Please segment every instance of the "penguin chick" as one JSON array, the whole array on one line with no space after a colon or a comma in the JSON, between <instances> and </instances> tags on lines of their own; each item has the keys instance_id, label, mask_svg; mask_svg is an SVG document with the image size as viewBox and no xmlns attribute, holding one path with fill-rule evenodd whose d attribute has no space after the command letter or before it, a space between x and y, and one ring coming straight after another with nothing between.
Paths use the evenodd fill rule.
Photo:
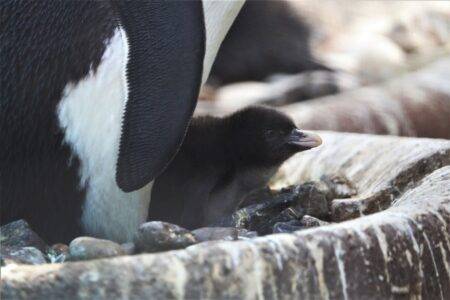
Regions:
<instances>
[{"instance_id":1,"label":"penguin chick","mask_svg":"<svg viewBox=\"0 0 450 300\"><path fill-rule=\"evenodd\" d=\"M166 170L155 180L152 191L152 200L149 207L149 220L159 220L177 224L186 228L192 229L208 225L233 212L248 193L265 186L283 162L296 153L316 147L322 143L318 135L300 131L288 116L274 109L261 106L252 106L222 118L207 116L196 118L192 120L181 148Z\"/></svg>"}]
</instances>

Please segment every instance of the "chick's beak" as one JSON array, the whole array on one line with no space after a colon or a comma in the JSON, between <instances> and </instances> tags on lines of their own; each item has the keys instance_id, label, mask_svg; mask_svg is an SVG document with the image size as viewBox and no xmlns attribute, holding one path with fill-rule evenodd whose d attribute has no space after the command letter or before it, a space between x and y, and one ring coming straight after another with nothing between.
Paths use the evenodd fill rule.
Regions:
<instances>
[{"instance_id":1,"label":"chick's beak","mask_svg":"<svg viewBox=\"0 0 450 300\"><path fill-rule=\"evenodd\" d=\"M322 140L319 135L315 134L316 133L302 131L298 129L293 129L289 135L288 140L288 144L297 146L304 149L310 149L318 146L322 144Z\"/></svg>"}]
</instances>

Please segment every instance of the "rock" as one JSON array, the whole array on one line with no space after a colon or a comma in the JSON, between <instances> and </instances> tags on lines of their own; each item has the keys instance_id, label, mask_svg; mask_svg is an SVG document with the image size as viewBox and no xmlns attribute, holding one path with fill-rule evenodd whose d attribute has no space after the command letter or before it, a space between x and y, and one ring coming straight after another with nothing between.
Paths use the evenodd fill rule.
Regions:
<instances>
[{"instance_id":1,"label":"rock","mask_svg":"<svg viewBox=\"0 0 450 300\"><path fill-rule=\"evenodd\" d=\"M324 226L330 224L330 223L319 219L308 215L306 215L300 220L300 224L305 227L309 228L311 227L315 227Z\"/></svg>"},{"instance_id":2,"label":"rock","mask_svg":"<svg viewBox=\"0 0 450 300\"><path fill-rule=\"evenodd\" d=\"M69 248L69 255L68 260L72 261L87 260L118 256L125 254L120 245L114 242L108 240L100 239L89 237L79 237L71 241Z\"/></svg>"},{"instance_id":3,"label":"rock","mask_svg":"<svg viewBox=\"0 0 450 300\"><path fill-rule=\"evenodd\" d=\"M52 245L49 250L47 255L52 263L61 263L65 261L68 258L70 250L69 246L65 245L67 244L58 243L53 245Z\"/></svg>"},{"instance_id":4,"label":"rock","mask_svg":"<svg viewBox=\"0 0 450 300\"><path fill-rule=\"evenodd\" d=\"M238 240L243 238L245 239L250 238L255 236L255 233L249 231L245 229L230 227L202 227L204 228L199 228L192 231L192 233L199 242L218 240Z\"/></svg>"},{"instance_id":5,"label":"rock","mask_svg":"<svg viewBox=\"0 0 450 300\"><path fill-rule=\"evenodd\" d=\"M266 226L267 221L277 216L285 209L295 204L298 198L298 187L289 187L275 193L263 193L268 197L262 199L256 204L250 205L239 210L234 213L229 217L224 218L214 225L228 227L232 227L243 228L254 231Z\"/></svg>"},{"instance_id":6,"label":"rock","mask_svg":"<svg viewBox=\"0 0 450 300\"><path fill-rule=\"evenodd\" d=\"M299 221L305 213L305 210L301 208L287 207L289 208L284 209L281 213L276 216L272 218L267 220L263 223L258 226L257 231L260 235L264 235L272 233L275 225L278 224L284 223L295 222Z\"/></svg>"},{"instance_id":7,"label":"rock","mask_svg":"<svg viewBox=\"0 0 450 300\"><path fill-rule=\"evenodd\" d=\"M450 279L447 264L450 253L448 234L450 226L450 142L441 140L401 138L347 134L323 133L325 147L314 152L302 154L292 160L289 179L291 184L319 179L323 174L344 174L358 189L357 199L346 199L354 202L380 191L389 191L390 201L388 206L376 214L363 216L349 222L283 234L271 235L243 241L209 241L182 250L57 265L51 264L36 266L8 266L1 269L2 283L0 287L2 299L58 299L62 297L70 299L90 298L111 299L121 298L140 299L224 299L327 299L450 299Z\"/></svg>"},{"instance_id":8,"label":"rock","mask_svg":"<svg viewBox=\"0 0 450 300\"><path fill-rule=\"evenodd\" d=\"M129 243L125 243L121 244L121 247L123 251L126 255L131 255L135 254L136 250L135 244L131 242L127 242Z\"/></svg>"},{"instance_id":9,"label":"rock","mask_svg":"<svg viewBox=\"0 0 450 300\"><path fill-rule=\"evenodd\" d=\"M148 222L141 225L135 238L134 242L136 246L136 250L140 252L155 252L178 249L184 248L198 242L197 240L191 232L174 224L167 223L159 221L151 221L153 222Z\"/></svg>"},{"instance_id":10,"label":"rock","mask_svg":"<svg viewBox=\"0 0 450 300\"><path fill-rule=\"evenodd\" d=\"M325 217L329 216L330 212L330 203L332 199L332 193L326 184L322 182L318 181L316 182L307 182L298 186L298 198L297 202L295 206L298 211L304 211L304 215L305 214L311 215L317 217Z\"/></svg>"},{"instance_id":11,"label":"rock","mask_svg":"<svg viewBox=\"0 0 450 300\"><path fill-rule=\"evenodd\" d=\"M292 221L282 222L278 222L274 224L272 231L272 233L291 233L300 230L305 229L305 228L301 222L300 220L290 220Z\"/></svg>"},{"instance_id":12,"label":"rock","mask_svg":"<svg viewBox=\"0 0 450 300\"><path fill-rule=\"evenodd\" d=\"M334 193L324 182L307 182L303 184L286 188L279 191L271 191L266 189L250 194L250 200L244 199L243 203L255 203L240 209L230 216L225 218L218 222L217 226L244 228L256 232L261 235L272 233L272 227L278 222L286 222L292 220L300 220L303 215L307 214L318 217L328 217L330 214L330 206L331 198Z\"/></svg>"},{"instance_id":13,"label":"rock","mask_svg":"<svg viewBox=\"0 0 450 300\"><path fill-rule=\"evenodd\" d=\"M24 247L33 247L43 252L47 252L48 245L33 231L25 220L18 220L4 225L0 227L1 238L0 238L2 250L7 247L21 248Z\"/></svg>"},{"instance_id":14,"label":"rock","mask_svg":"<svg viewBox=\"0 0 450 300\"><path fill-rule=\"evenodd\" d=\"M17 264L26 264L33 265L44 264L47 262L43 253L38 249L34 247L2 247L2 265Z\"/></svg>"}]
</instances>

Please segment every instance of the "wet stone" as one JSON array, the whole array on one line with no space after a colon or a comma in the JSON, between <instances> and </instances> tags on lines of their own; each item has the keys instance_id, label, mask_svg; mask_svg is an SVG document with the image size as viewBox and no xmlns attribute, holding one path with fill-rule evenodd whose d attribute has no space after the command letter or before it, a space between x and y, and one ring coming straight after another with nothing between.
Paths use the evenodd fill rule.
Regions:
<instances>
[{"instance_id":1,"label":"wet stone","mask_svg":"<svg viewBox=\"0 0 450 300\"><path fill-rule=\"evenodd\" d=\"M0 237L2 253L3 255L3 249L9 247L19 248L26 247L33 247L38 249L42 252L46 252L48 247L48 246L30 227L28 223L24 220L18 220L5 225L1 226L0 231L1 235Z\"/></svg>"},{"instance_id":2,"label":"wet stone","mask_svg":"<svg viewBox=\"0 0 450 300\"><path fill-rule=\"evenodd\" d=\"M297 187L298 200L295 207L298 211L303 211L307 214L313 216L321 218L328 217L330 214L330 202L332 199L331 195L332 193L327 185L323 182L317 181L319 182L308 182L298 186Z\"/></svg>"},{"instance_id":3,"label":"wet stone","mask_svg":"<svg viewBox=\"0 0 450 300\"><path fill-rule=\"evenodd\" d=\"M305 213L305 210L301 208L287 207L289 208L284 209L281 213L269 220L262 224L257 228L254 229L260 234L263 235L272 233L274 225L278 223L284 223L292 221L298 221L302 218Z\"/></svg>"},{"instance_id":4,"label":"wet stone","mask_svg":"<svg viewBox=\"0 0 450 300\"><path fill-rule=\"evenodd\" d=\"M271 233L275 224L279 222L287 222L293 220L299 220L306 214L318 218L325 219L329 219L331 214L330 209L332 200L335 195L350 195L354 193L353 189L349 188L346 181L337 177L326 177L324 181L312 182L307 182L303 184L289 187L276 191L265 189L252 193L242 203L253 203L236 211L230 216L224 218L212 226L218 226L244 228L253 231L255 231L262 235Z\"/></svg>"},{"instance_id":5,"label":"wet stone","mask_svg":"<svg viewBox=\"0 0 450 300\"><path fill-rule=\"evenodd\" d=\"M44 254L38 249L34 247L2 247L2 265L17 264L23 264L36 265L43 264L47 263Z\"/></svg>"},{"instance_id":6,"label":"wet stone","mask_svg":"<svg viewBox=\"0 0 450 300\"><path fill-rule=\"evenodd\" d=\"M244 228L249 230L256 231L258 228L266 226L267 221L275 217L287 208L296 204L298 197L298 188L294 186L292 187L286 188L276 193L266 193L264 198L260 199L259 203L250 205L238 210L228 217L224 218L215 225L219 226Z\"/></svg>"},{"instance_id":7,"label":"wet stone","mask_svg":"<svg viewBox=\"0 0 450 300\"><path fill-rule=\"evenodd\" d=\"M188 230L176 225L159 221L153 221L142 224L139 229L134 241L137 252L157 252L170 250L181 249L191 245L197 243L197 240L193 234Z\"/></svg>"},{"instance_id":8,"label":"wet stone","mask_svg":"<svg viewBox=\"0 0 450 300\"><path fill-rule=\"evenodd\" d=\"M85 260L95 259L102 258L119 256L125 254L120 245L114 242L107 240L99 239L88 237L78 237L71 242L69 246L69 255L68 260L72 261Z\"/></svg>"}]
</instances>

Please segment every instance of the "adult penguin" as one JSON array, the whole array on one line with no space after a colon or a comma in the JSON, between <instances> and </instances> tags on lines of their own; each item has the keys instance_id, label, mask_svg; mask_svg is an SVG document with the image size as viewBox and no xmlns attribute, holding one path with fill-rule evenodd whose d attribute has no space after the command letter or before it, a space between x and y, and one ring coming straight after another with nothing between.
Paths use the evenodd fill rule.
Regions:
<instances>
[{"instance_id":1,"label":"adult penguin","mask_svg":"<svg viewBox=\"0 0 450 300\"><path fill-rule=\"evenodd\" d=\"M0 101L0 191L2 224L21 218L29 222L34 230L50 242L66 242L77 235L84 234L111 239L120 242L130 240L139 224L146 220L152 181L165 167L179 148L195 106L200 85L205 81L220 44L242 5L242 1L124 1L120 0L104 1L13 1L5 0L0 2L1 95Z\"/></svg>"}]
</instances>

